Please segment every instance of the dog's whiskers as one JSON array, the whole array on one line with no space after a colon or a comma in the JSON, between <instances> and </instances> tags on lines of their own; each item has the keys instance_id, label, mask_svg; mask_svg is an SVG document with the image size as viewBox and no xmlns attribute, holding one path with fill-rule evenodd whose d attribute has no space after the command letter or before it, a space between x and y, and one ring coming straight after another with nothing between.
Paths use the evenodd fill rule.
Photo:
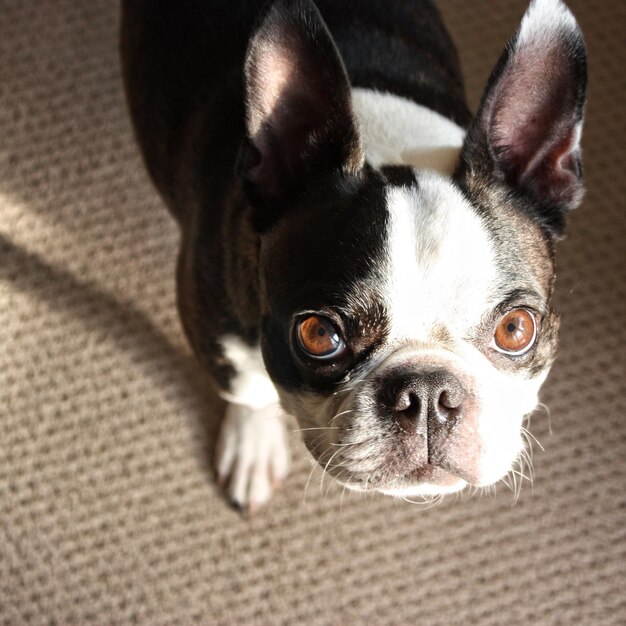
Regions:
<instances>
[{"instance_id":1,"label":"dog's whiskers","mask_svg":"<svg viewBox=\"0 0 626 626\"><path fill-rule=\"evenodd\" d=\"M339 427L333 426L320 426L322 427L317 427L297 428L292 430L292 432L297 433L297 432L314 431L320 430L322 431L339 429Z\"/></svg>"},{"instance_id":2,"label":"dog's whiskers","mask_svg":"<svg viewBox=\"0 0 626 626\"><path fill-rule=\"evenodd\" d=\"M371 441L371 439L365 439L367 440L353 442L337 443L331 443L330 445L334 447L349 447L353 446L362 445Z\"/></svg>"},{"instance_id":3,"label":"dog's whiskers","mask_svg":"<svg viewBox=\"0 0 626 626\"><path fill-rule=\"evenodd\" d=\"M343 488L341 493L340 502L340 511L344 510L343 509L343 503L345 494L348 488L348 486L346 482L343 483Z\"/></svg>"},{"instance_id":4,"label":"dog's whiskers","mask_svg":"<svg viewBox=\"0 0 626 626\"><path fill-rule=\"evenodd\" d=\"M342 449L340 448L333 453L329 458L324 467L324 470L321 477L320 484L320 493L323 493L323 489L324 479L327 471L332 461L338 454L342 452ZM341 463L337 466L332 467L342 467Z\"/></svg>"},{"instance_id":5,"label":"dog's whiskers","mask_svg":"<svg viewBox=\"0 0 626 626\"><path fill-rule=\"evenodd\" d=\"M532 460L532 452L527 449L522 449L519 460L522 471L527 467L530 478L531 484L533 483L534 479L534 470Z\"/></svg>"},{"instance_id":6,"label":"dog's whiskers","mask_svg":"<svg viewBox=\"0 0 626 626\"><path fill-rule=\"evenodd\" d=\"M338 413L332 418L329 420L329 424L341 416L354 412L352 409L348 409Z\"/></svg>"},{"instance_id":7,"label":"dog's whiskers","mask_svg":"<svg viewBox=\"0 0 626 626\"><path fill-rule=\"evenodd\" d=\"M303 504L307 503L306 502L306 498L310 482L315 471L319 466L318 462L312 459L312 468L305 485L303 496ZM321 439L325 436L325 432L322 432L319 436L314 439L309 445L310 448L315 448Z\"/></svg>"},{"instance_id":8,"label":"dog's whiskers","mask_svg":"<svg viewBox=\"0 0 626 626\"><path fill-rule=\"evenodd\" d=\"M309 474L307 481L305 485L303 496L303 505L306 504L306 498L308 490L313 474L318 467L319 467L318 463L314 460L311 461L312 467L311 471Z\"/></svg>"},{"instance_id":9,"label":"dog's whiskers","mask_svg":"<svg viewBox=\"0 0 626 626\"><path fill-rule=\"evenodd\" d=\"M366 383L366 379L359 379L354 381L353 380L354 384L346 386L339 390L333 392L333 395L337 395L355 390L359 387L364 385ZM339 385L342 384L341 381L335 384Z\"/></svg>"},{"instance_id":10,"label":"dog's whiskers","mask_svg":"<svg viewBox=\"0 0 626 626\"><path fill-rule=\"evenodd\" d=\"M553 432L552 433L551 416L551 412L549 407L544 403L539 403L537 404L537 408L541 408L545 413L547 417L549 434L552 436Z\"/></svg>"},{"instance_id":11,"label":"dog's whiskers","mask_svg":"<svg viewBox=\"0 0 626 626\"><path fill-rule=\"evenodd\" d=\"M400 496L400 499L408 503L421 507L425 510L427 510L436 506L442 502L444 498L444 494L439 494L436 496L420 496L421 500L413 500L406 496Z\"/></svg>"},{"instance_id":12,"label":"dog's whiskers","mask_svg":"<svg viewBox=\"0 0 626 626\"><path fill-rule=\"evenodd\" d=\"M545 449L538 439L526 428L522 426L521 428L521 432L523 433L532 449L531 442L527 439L530 438L539 446L539 448L543 451L541 452L545 452Z\"/></svg>"}]
</instances>

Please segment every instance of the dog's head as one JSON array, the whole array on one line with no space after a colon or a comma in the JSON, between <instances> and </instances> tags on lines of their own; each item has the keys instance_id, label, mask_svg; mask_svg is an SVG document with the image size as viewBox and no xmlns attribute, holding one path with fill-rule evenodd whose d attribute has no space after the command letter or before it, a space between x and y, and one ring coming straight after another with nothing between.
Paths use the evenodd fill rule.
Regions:
<instances>
[{"instance_id":1,"label":"dog's head","mask_svg":"<svg viewBox=\"0 0 626 626\"><path fill-rule=\"evenodd\" d=\"M312 455L347 486L399 495L427 495L455 491L466 485L489 485L506 475L523 450L522 420L537 404L537 394L555 356L558 318L551 306L554 276L553 243L563 231L566 212L578 204L582 194L579 144L585 95L586 59L582 35L572 15L559 0L535 0L492 74L451 178L402 166L374 167L366 161L353 111L350 87L340 56L316 8L307 0L278 0L258 23L246 59L247 139L239 169L253 208L252 218L260 236L259 280L262 297L262 348L265 362L286 409L299 420Z\"/></svg>"}]
</instances>

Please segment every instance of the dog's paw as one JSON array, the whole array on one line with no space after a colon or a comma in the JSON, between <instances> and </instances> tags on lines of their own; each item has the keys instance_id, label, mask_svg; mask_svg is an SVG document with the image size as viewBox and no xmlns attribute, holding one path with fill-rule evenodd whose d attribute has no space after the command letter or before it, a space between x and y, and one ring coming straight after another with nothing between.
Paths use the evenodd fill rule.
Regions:
<instances>
[{"instance_id":1,"label":"dog's paw","mask_svg":"<svg viewBox=\"0 0 626 626\"><path fill-rule=\"evenodd\" d=\"M259 409L228 403L217 444L215 464L219 483L225 486L227 494L235 506L248 513L252 513L269 501L274 489L278 487L287 474L289 466L289 452L287 443L284 419L279 406L275 403Z\"/></svg>"}]
</instances>

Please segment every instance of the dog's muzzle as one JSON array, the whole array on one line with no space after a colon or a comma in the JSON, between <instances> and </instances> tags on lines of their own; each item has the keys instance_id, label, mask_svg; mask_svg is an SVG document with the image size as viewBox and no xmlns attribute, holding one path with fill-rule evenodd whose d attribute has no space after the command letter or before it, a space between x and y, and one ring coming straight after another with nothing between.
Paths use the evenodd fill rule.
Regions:
<instances>
[{"instance_id":1,"label":"dog's muzzle","mask_svg":"<svg viewBox=\"0 0 626 626\"><path fill-rule=\"evenodd\" d=\"M471 379L450 363L442 362L419 363L416 359L387 369L376 381L376 412L380 421L386 422L394 429L398 438L403 441L406 465L423 472L425 468L440 468L472 483L478 469L478 455L480 447L476 431L476 403Z\"/></svg>"}]
</instances>

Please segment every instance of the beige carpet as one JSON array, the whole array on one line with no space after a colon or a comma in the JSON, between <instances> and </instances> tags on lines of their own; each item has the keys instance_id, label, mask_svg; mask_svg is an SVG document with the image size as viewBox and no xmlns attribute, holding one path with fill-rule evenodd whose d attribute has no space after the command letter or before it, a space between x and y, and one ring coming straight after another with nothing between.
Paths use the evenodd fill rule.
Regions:
<instances>
[{"instance_id":1,"label":"beige carpet","mask_svg":"<svg viewBox=\"0 0 626 626\"><path fill-rule=\"evenodd\" d=\"M143 172L131 135L121 91L116 44L117 10L113 0L0 0L0 623L10 626L25 624L378 624L465 625L626 624L626 435L624 354L626 349L625 77L626 3L603 0L571 1L586 34L590 56L590 97L584 142L588 193L583 206L571 216L569 238L559 246L559 303L564 315L560 356L542 396L552 417L538 411L531 427L546 452L535 445L535 485L524 484L516 506L509 488L501 484L495 496L451 498L431 510L381 497L364 498L346 493L314 471L303 447L294 433L294 472L269 509L248 522L226 506L212 480L209 456L220 408L190 356L175 312L173 275L177 232ZM524 1L446 0L442 7L462 54L472 103L525 6Z\"/></svg>"}]
</instances>

